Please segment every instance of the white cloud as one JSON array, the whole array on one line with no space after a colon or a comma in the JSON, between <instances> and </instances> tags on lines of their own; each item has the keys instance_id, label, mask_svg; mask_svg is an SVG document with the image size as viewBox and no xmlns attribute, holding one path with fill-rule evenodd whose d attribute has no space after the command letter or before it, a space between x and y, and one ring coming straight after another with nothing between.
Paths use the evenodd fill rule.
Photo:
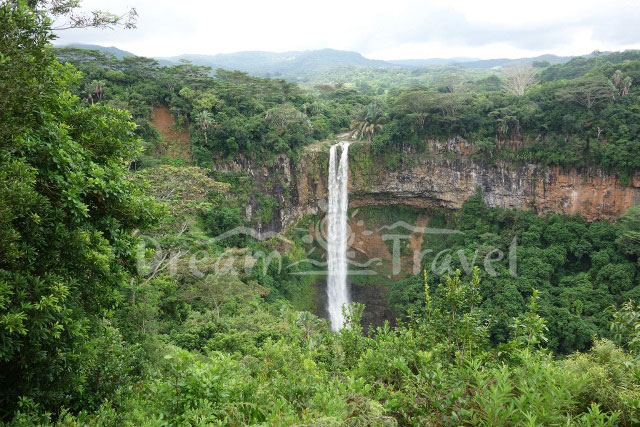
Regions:
<instances>
[{"instance_id":1,"label":"white cloud","mask_svg":"<svg viewBox=\"0 0 640 427\"><path fill-rule=\"evenodd\" d=\"M134 5L139 13L138 29L132 30L68 30L59 32L59 44L78 42L112 45L146 56L169 56L185 53L215 54L247 50L285 51L330 48L359 51L369 57L385 59L465 56L486 58L527 56L548 53L571 55L587 53L593 50L618 50L628 48L640 48L640 12L634 0L612 0L606 3L594 0L571 1L539 0L526 2L510 0L433 0L428 2L408 0L383 1L379 0L326 0L322 2L305 2L289 0L256 1L242 0L220 2L189 0L175 1L131 0L84 0L85 9L102 9L119 13Z\"/></svg>"}]
</instances>

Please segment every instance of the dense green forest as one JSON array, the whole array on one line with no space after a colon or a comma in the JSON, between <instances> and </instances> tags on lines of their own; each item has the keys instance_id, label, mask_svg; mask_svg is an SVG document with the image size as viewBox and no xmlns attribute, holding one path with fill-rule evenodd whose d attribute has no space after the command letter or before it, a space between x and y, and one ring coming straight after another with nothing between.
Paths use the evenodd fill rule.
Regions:
<instances>
[{"instance_id":1,"label":"dense green forest","mask_svg":"<svg viewBox=\"0 0 640 427\"><path fill-rule=\"evenodd\" d=\"M263 240L237 234L222 240L213 238L235 227L256 225L245 220L245 202L252 196L261 202L253 221L268 223L279 202L267 194L255 194L257 188L246 173L213 173L213 162L251 156L269 165L278 154L296 158L309 146L347 131L370 142L379 165L394 157L401 164L407 151L422 152L427 140L460 136L472 142L478 159L489 164L500 161L584 168L600 167L627 181L640 169L639 100L640 56L636 51L578 58L562 64L480 72L442 66L409 72L352 69L311 87L188 64L165 67L150 59L130 56L120 59L94 51L52 48L51 15L34 2L0 0L0 422L4 425L312 425L389 426L400 425L639 425L640 421L640 208L633 207L615 223L562 215L538 216L531 212L485 207L481 193L469 199L460 211L432 210L430 226L454 228L465 233L430 240L431 247L469 255L498 248L507 253L514 238L519 239L519 275L512 277L507 260L497 264L498 276L464 265L458 256L439 276L428 271L434 255L423 258L423 272L389 284L388 304L398 316L396 324L362 325L363 305L355 303L347 312L348 326L335 333L313 311L313 277L283 270L259 255L279 251L285 266L306 259L309 243L294 227L278 238ZM186 155L170 156L161 133L152 125L154 109L165 105L189 136ZM409 219L415 212L388 205L368 214Z\"/></svg>"},{"instance_id":2,"label":"dense green forest","mask_svg":"<svg viewBox=\"0 0 640 427\"><path fill-rule=\"evenodd\" d=\"M361 118L370 122L382 121L388 124L373 140L379 152L403 149L407 144L419 149L424 138L445 138L460 135L479 145L478 154L491 161L503 160L582 168L597 166L618 174L626 179L638 169L638 98L640 91L637 87L640 77L640 53L632 51L592 57L588 59L576 58L565 64L559 64L544 68L537 73L538 83L534 74L535 68L506 71L501 80L495 75L470 81L450 76L429 87L416 87L391 93L384 108L378 105L365 113Z\"/></svg>"},{"instance_id":3,"label":"dense green forest","mask_svg":"<svg viewBox=\"0 0 640 427\"><path fill-rule=\"evenodd\" d=\"M293 155L299 148L315 139L322 139L348 127L351 110L356 106L373 102L371 98L352 90L334 91L324 97L314 97L294 84L283 80L266 79L249 76L245 73L218 69L213 76L210 68L185 64L162 68L155 60L138 57L126 57L121 60L98 52L72 48L59 48L55 53L61 61L71 63L84 74L75 89L75 93L92 103L97 101L129 110L138 126L137 134L147 142L157 141L156 131L149 124L151 109L158 105L167 105L179 124L190 124L194 145L194 160L200 164L207 164L213 151L224 157L232 157L239 153L260 155L266 157L279 153Z\"/></svg>"},{"instance_id":4,"label":"dense green forest","mask_svg":"<svg viewBox=\"0 0 640 427\"><path fill-rule=\"evenodd\" d=\"M413 70L354 68L328 72L325 82L317 81L309 93L283 80L260 79L243 73L218 70L212 74L210 68L188 64L163 68L154 60L128 56L121 60L93 51L63 47L55 52L63 62L70 62L83 72L79 95L102 98L111 105L129 109L139 126L139 136L154 140L147 121L152 105L167 104L179 121L192 123L195 161L206 163L211 150L230 156L240 153L292 153L299 147L315 139L322 139L351 125L363 127L380 154L411 148L420 149L426 139L462 136L478 145L478 155L489 161L503 160L582 168L599 167L620 175L626 181L638 167L638 104L640 73L640 53L633 51L574 59L564 64L506 70L502 75L454 66L444 66ZM537 76L526 77L530 70L537 71Z\"/></svg>"},{"instance_id":5,"label":"dense green forest","mask_svg":"<svg viewBox=\"0 0 640 427\"><path fill-rule=\"evenodd\" d=\"M499 264L496 278L484 272L479 289L482 299L481 308L486 317L490 341L496 345L509 341L511 320L526 310L527 302L534 289L538 292L540 314L545 318L548 330L546 347L556 352L566 354L590 349L594 335L610 337L611 308L630 300L638 301L637 255L634 251L632 224L637 220L638 210L634 208L615 225L604 221L589 223L578 217L561 215L537 216L529 211L490 209L485 207L480 196L475 196L467 201L460 213L432 212L430 226L464 231L465 235L431 236L428 247L434 251L423 260L423 265L428 266L436 261L436 255L447 248L452 256L449 273L456 270L465 271L473 259L483 259L488 252L499 247L506 255L515 238L518 246L517 277L510 277L508 258ZM397 313L420 313L423 308L423 278L414 276L393 284L390 300Z\"/></svg>"}]
</instances>

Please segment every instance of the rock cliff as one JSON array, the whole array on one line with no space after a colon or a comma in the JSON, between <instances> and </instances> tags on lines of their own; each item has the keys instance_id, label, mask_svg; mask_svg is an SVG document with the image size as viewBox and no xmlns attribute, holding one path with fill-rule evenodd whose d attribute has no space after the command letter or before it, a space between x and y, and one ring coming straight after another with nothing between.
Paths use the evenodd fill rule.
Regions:
<instances>
[{"instance_id":1,"label":"rock cliff","mask_svg":"<svg viewBox=\"0 0 640 427\"><path fill-rule=\"evenodd\" d=\"M419 207L442 207L456 210L480 187L483 191L487 206L533 210L539 214L560 213L577 214L590 221L600 219L614 220L632 205L640 203L640 176L634 177L629 185L623 185L617 178L598 170L567 170L557 167L548 168L535 165L492 164L478 160L465 140L454 139L444 142L430 142L423 153L408 152L396 157L394 165L384 165L384 159L372 155L369 144L360 142L353 144L350 150L350 207L377 205L401 204ZM279 155L270 165L246 159L237 159L232 162L216 162L215 170L226 172L244 172L253 178L255 189L273 195L280 204L279 213L269 224L262 224L262 230L280 230L306 215L319 213L324 206L327 195L328 144L318 144L310 147L296 160ZM249 217L255 210L256 200L251 200L246 210Z\"/></svg>"}]
</instances>

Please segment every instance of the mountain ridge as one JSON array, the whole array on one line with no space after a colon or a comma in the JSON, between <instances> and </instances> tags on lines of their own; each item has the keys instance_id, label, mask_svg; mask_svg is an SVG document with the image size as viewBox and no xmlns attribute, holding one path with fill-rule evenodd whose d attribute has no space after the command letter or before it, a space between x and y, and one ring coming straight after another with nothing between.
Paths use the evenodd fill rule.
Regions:
<instances>
[{"instance_id":1,"label":"mountain ridge","mask_svg":"<svg viewBox=\"0 0 640 427\"><path fill-rule=\"evenodd\" d=\"M93 44L77 43L70 43L72 44L59 45L55 45L56 48L75 48L91 50L95 50L99 51L103 53L107 53L112 55L119 59L126 57L139 56L131 52L120 49L114 46L105 46Z\"/></svg>"},{"instance_id":2,"label":"mountain ridge","mask_svg":"<svg viewBox=\"0 0 640 427\"><path fill-rule=\"evenodd\" d=\"M184 54L166 57L153 57L162 65L175 65L185 61L198 65L208 66L215 70L219 68L242 71L258 76L269 77L291 77L302 76L317 72L324 72L343 67L378 68L415 68L454 65L467 68L486 69L524 63L547 62L551 65L566 62L576 57L548 54L522 58L502 58L484 59L465 57L382 60L368 58L356 51L348 51L327 48L314 50L275 52L254 50L211 55L201 54ZM118 59L130 56L138 56L133 53L118 48L91 44L74 43L55 47L71 47L95 50L114 55Z\"/></svg>"},{"instance_id":3,"label":"mountain ridge","mask_svg":"<svg viewBox=\"0 0 640 427\"><path fill-rule=\"evenodd\" d=\"M245 51L212 55L186 54L170 57L161 57L157 59L178 63L183 60L188 60L197 65L205 65L214 68L222 68L243 71L253 74L278 76L283 75L298 75L316 71L324 71L345 66L357 66L369 68L388 68L397 66L386 61L371 59L365 57L358 52L329 49L320 49L318 50L277 52L259 51Z\"/></svg>"}]
</instances>

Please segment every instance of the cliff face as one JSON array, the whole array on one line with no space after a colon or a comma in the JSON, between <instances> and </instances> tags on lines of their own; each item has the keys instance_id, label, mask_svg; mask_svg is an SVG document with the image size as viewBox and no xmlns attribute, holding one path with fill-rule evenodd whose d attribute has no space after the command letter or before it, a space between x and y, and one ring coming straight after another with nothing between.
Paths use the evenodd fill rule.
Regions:
<instances>
[{"instance_id":1,"label":"cliff face","mask_svg":"<svg viewBox=\"0 0 640 427\"><path fill-rule=\"evenodd\" d=\"M578 214L588 220L604 219L614 220L632 205L640 203L640 176L636 176L628 186L622 185L618 179L598 170L581 171L539 167L535 165L517 166L505 164L490 165L474 159L464 141L455 139L445 142L432 142L424 153L405 153L395 167L385 167L371 153L367 143L354 143L350 149L350 207L377 205L401 204L419 207L442 207L456 210L481 187L487 206L533 210L539 214L557 213ZM269 224L263 224L263 230L280 230L306 215L319 213L324 207L327 195L328 146L313 146L295 161L281 155L271 167L246 160L218 164L215 168L221 171L245 172L254 178L256 189L273 195L280 204L280 214ZM248 214L256 207L247 207Z\"/></svg>"}]
</instances>

